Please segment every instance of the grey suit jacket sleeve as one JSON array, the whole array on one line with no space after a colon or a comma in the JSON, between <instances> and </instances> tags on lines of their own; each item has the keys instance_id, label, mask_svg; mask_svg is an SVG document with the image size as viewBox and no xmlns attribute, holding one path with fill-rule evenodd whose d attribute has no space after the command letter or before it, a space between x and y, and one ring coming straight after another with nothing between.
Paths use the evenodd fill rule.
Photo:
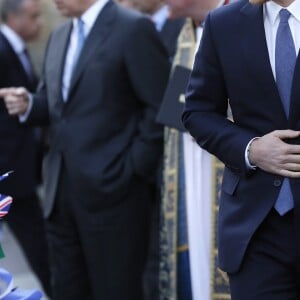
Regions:
<instances>
[{"instance_id":1,"label":"grey suit jacket sleeve","mask_svg":"<svg viewBox=\"0 0 300 300\"><path fill-rule=\"evenodd\" d=\"M32 125L45 126L49 125L49 118L48 105L45 88L46 89L45 85L42 80L41 84L41 88L33 97L33 104L31 112L28 119L28 123Z\"/></svg>"}]
</instances>

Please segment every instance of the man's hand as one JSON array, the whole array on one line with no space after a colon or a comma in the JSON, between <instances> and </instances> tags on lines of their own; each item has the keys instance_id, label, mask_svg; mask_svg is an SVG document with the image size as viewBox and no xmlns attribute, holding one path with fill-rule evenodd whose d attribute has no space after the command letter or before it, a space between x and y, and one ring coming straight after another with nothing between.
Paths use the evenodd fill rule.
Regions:
<instances>
[{"instance_id":1,"label":"man's hand","mask_svg":"<svg viewBox=\"0 0 300 300\"><path fill-rule=\"evenodd\" d=\"M259 138L254 140L251 145L249 151L249 159L252 164L267 172L280 175L285 177L296 178L300 178L300 145L292 145L284 141L291 139L291 141L296 138L300 137L300 131L288 130L276 130Z\"/></svg>"},{"instance_id":2,"label":"man's hand","mask_svg":"<svg viewBox=\"0 0 300 300\"><path fill-rule=\"evenodd\" d=\"M6 88L0 89L0 98L3 98L6 105L7 110L10 115L20 115L24 114L27 110L28 108L29 99L29 95L26 89L21 87L19 88Z\"/></svg>"}]
</instances>

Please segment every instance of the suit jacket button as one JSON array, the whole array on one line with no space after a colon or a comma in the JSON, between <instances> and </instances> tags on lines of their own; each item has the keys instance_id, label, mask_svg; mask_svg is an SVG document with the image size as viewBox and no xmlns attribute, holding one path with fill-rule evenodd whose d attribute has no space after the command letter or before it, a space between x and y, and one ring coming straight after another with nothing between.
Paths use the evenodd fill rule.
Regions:
<instances>
[{"instance_id":1,"label":"suit jacket button","mask_svg":"<svg viewBox=\"0 0 300 300\"><path fill-rule=\"evenodd\" d=\"M275 179L273 183L274 186L277 187L281 186L282 182L280 179Z\"/></svg>"}]
</instances>

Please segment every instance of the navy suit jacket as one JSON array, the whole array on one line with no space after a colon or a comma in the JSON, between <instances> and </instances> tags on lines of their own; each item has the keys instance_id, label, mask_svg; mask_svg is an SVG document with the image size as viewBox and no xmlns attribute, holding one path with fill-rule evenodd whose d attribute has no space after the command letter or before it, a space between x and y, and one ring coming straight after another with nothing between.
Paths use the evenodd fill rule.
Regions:
<instances>
[{"instance_id":1,"label":"navy suit jacket","mask_svg":"<svg viewBox=\"0 0 300 300\"><path fill-rule=\"evenodd\" d=\"M245 164L245 150L247 145L252 138L261 136L275 130L288 128L296 130L300 130L300 106L298 102L300 98L300 61L298 57L292 90L292 97L289 120L286 118L271 68L265 36L262 5L253 5L246 1L239 1L230 5L216 10L208 15L199 52L197 53L194 67L187 90L187 99L183 120L186 127L195 138L201 147L218 157L225 165L221 194L219 217L219 263L221 268L228 272L234 272L238 270L246 249L253 234L272 208L277 198L283 178L277 175L271 174L258 169L250 173ZM294 197L297 201L300 195L299 180L291 180ZM228 103L230 103L234 122L227 119L227 113ZM299 203L296 202L295 212L299 211Z\"/></svg>"},{"instance_id":2,"label":"navy suit jacket","mask_svg":"<svg viewBox=\"0 0 300 300\"><path fill-rule=\"evenodd\" d=\"M14 170L14 174L4 181L0 183L0 193L21 197L31 196L35 192L37 171L36 168L36 155L37 145L34 136L33 129L26 127L19 123L18 118L9 116L3 101L0 101L0 172L6 172L9 170ZM29 80L27 75L18 56L14 51L12 47L4 35L0 31L0 87L19 87L23 86L32 92L35 88L37 83Z\"/></svg>"}]
</instances>

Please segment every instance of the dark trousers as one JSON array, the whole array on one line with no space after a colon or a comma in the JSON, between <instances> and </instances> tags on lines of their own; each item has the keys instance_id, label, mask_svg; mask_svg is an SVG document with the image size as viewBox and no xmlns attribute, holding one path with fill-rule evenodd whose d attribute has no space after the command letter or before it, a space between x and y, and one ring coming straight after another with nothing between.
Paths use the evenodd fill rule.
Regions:
<instances>
[{"instance_id":1,"label":"dark trousers","mask_svg":"<svg viewBox=\"0 0 300 300\"><path fill-rule=\"evenodd\" d=\"M160 210L160 197L160 190L155 191L157 194L151 202L150 210L149 229L149 239L147 259L146 266L144 273L144 300L159 300L159 267L160 257L159 248ZM154 191L157 189L153 186Z\"/></svg>"},{"instance_id":2,"label":"dark trousers","mask_svg":"<svg viewBox=\"0 0 300 300\"><path fill-rule=\"evenodd\" d=\"M254 235L246 252L241 268L237 273L229 275L232 300L291 300L300 299L300 268L299 264L300 254L300 250L297 246L297 240L300 234L300 228L295 226L295 221L294 210L281 217L273 208Z\"/></svg>"},{"instance_id":3,"label":"dark trousers","mask_svg":"<svg viewBox=\"0 0 300 300\"><path fill-rule=\"evenodd\" d=\"M39 280L45 292L49 296L51 296L51 291L50 272L48 260L48 249L45 230L44 221L40 205L39 200L35 194L27 197L15 197L9 213L5 219L8 225L20 244L28 261L30 266Z\"/></svg>"},{"instance_id":4,"label":"dark trousers","mask_svg":"<svg viewBox=\"0 0 300 300\"><path fill-rule=\"evenodd\" d=\"M66 171L62 173L54 210L47 222L54 281L54 300L142 300L142 273L144 269L147 237L146 233L146 222L148 192L143 188L143 184L136 184L133 190L129 189L125 199L121 200L109 207L101 208L102 198L91 199L91 196L76 193L74 183L70 185ZM95 201L95 209L87 209L84 203Z\"/></svg>"}]
</instances>

